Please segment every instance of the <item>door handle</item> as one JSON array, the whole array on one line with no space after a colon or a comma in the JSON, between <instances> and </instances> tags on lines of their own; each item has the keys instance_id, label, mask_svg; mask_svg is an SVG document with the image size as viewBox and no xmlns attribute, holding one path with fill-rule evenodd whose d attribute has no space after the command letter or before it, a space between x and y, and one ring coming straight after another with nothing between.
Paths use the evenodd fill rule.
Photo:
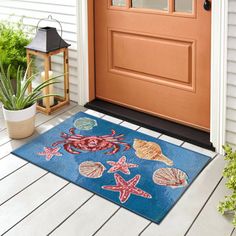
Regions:
<instances>
[{"instance_id":1,"label":"door handle","mask_svg":"<svg viewBox=\"0 0 236 236\"><path fill-rule=\"evenodd\" d=\"M204 5L203 6L206 11L210 11L211 9L211 2L209 0L205 0Z\"/></svg>"}]
</instances>

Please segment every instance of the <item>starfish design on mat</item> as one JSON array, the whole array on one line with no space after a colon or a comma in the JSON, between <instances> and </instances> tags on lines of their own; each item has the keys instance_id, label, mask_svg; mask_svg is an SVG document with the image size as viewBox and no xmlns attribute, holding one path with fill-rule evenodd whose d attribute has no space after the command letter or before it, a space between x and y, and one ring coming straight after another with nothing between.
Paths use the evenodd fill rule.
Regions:
<instances>
[{"instance_id":1,"label":"starfish design on mat","mask_svg":"<svg viewBox=\"0 0 236 236\"><path fill-rule=\"evenodd\" d=\"M119 174L115 173L114 176L116 183L116 185L114 186L102 186L102 189L119 192L120 193L119 198L119 199L121 203L125 203L129 198L131 194L132 194L146 198L152 198L152 196L141 189L136 187L137 183L138 184L141 177L141 175L137 175L133 178L127 181L124 180Z\"/></svg>"},{"instance_id":2,"label":"starfish design on mat","mask_svg":"<svg viewBox=\"0 0 236 236\"><path fill-rule=\"evenodd\" d=\"M48 161L52 159L52 157L57 156L62 156L62 154L58 151L62 148L58 147L54 148L48 147L44 147L44 152L42 152L36 153L41 156L45 156L46 160Z\"/></svg>"},{"instance_id":3,"label":"starfish design on mat","mask_svg":"<svg viewBox=\"0 0 236 236\"><path fill-rule=\"evenodd\" d=\"M127 163L126 160L126 156L122 156L118 161L118 162L111 161L107 161L108 164L112 166L108 171L108 173L113 173L119 171L123 172L125 174L130 174L129 168L134 168L139 166L137 164Z\"/></svg>"}]
</instances>

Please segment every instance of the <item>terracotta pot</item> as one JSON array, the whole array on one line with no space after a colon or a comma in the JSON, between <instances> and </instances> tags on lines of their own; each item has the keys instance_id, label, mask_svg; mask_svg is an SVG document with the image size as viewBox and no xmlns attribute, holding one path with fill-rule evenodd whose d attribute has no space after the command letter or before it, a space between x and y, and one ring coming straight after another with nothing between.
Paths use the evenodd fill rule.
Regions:
<instances>
[{"instance_id":1,"label":"terracotta pot","mask_svg":"<svg viewBox=\"0 0 236 236\"><path fill-rule=\"evenodd\" d=\"M8 131L9 137L13 139L22 139L30 136L34 133L35 127L36 103L32 105L32 106L22 110L17 110L15 111L11 110L7 110L2 106L4 118L5 118L6 123Z\"/></svg>"}]
</instances>

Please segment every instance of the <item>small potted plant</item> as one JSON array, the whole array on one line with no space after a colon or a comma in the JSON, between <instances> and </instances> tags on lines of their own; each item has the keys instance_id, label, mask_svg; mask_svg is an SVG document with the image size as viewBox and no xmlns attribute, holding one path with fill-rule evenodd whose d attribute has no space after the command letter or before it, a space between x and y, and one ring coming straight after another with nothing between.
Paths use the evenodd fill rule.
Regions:
<instances>
[{"instance_id":1,"label":"small potted plant","mask_svg":"<svg viewBox=\"0 0 236 236\"><path fill-rule=\"evenodd\" d=\"M27 78L28 71L30 64L24 74L20 67L18 68L16 76L16 90L13 88L10 77L11 77L11 68L10 64L6 72L1 62L0 63L0 101L2 104L3 113L6 123L8 131L9 137L14 139L18 139L25 138L33 134L35 128L35 124L36 106L37 101L43 98L51 96L55 96L55 94L42 95L42 89L53 84L58 83L56 80L59 76L50 79L41 83L34 88L33 88L31 92L28 92L28 88L36 76L35 74Z\"/></svg>"},{"instance_id":2,"label":"small potted plant","mask_svg":"<svg viewBox=\"0 0 236 236\"><path fill-rule=\"evenodd\" d=\"M223 214L232 214L233 218L233 226L236 227L236 151L233 151L231 146L227 145L223 147L225 152L225 159L227 163L223 171L223 177L227 179L226 186L226 187L232 191L231 195L225 197L224 201L220 202L218 207L218 211Z\"/></svg>"}]
</instances>

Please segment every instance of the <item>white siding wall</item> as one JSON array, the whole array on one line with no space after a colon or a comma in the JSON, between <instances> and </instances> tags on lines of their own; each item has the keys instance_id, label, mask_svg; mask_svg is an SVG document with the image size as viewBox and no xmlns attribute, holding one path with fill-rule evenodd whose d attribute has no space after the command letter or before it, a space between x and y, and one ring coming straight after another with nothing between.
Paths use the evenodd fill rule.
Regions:
<instances>
[{"instance_id":1,"label":"white siding wall","mask_svg":"<svg viewBox=\"0 0 236 236\"><path fill-rule=\"evenodd\" d=\"M226 132L226 142L232 144L236 147L236 1L234 0L229 0L229 21L228 50L228 74L227 95L227 111Z\"/></svg>"},{"instance_id":2,"label":"white siding wall","mask_svg":"<svg viewBox=\"0 0 236 236\"><path fill-rule=\"evenodd\" d=\"M22 16L24 17L23 24L31 26L36 26L40 18L46 18L50 15L62 23L63 33L63 38L72 45L69 49L70 78L70 91L71 99L78 102L78 91L77 87L78 83L77 58L77 33L76 4L76 0L13 0L0 0L0 20L5 19L9 19L12 21L18 21ZM42 27L51 24L48 22L42 22ZM57 62L56 68L61 67L60 62ZM54 27L60 28L57 24L53 24Z\"/></svg>"}]
</instances>

